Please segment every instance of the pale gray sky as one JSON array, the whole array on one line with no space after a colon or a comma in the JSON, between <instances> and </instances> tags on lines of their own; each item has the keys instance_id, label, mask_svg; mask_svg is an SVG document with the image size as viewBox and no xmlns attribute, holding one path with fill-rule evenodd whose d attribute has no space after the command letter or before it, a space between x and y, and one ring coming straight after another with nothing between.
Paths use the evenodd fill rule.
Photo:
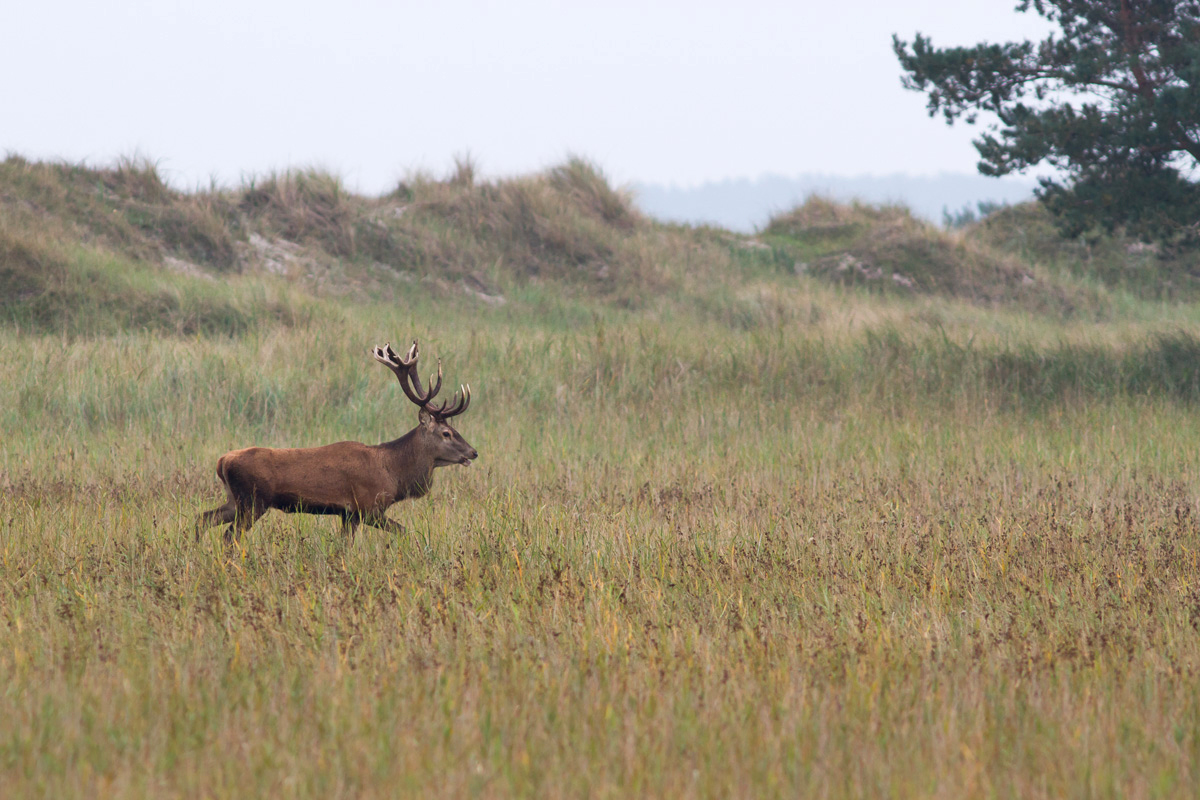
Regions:
<instances>
[{"instance_id":1,"label":"pale gray sky","mask_svg":"<svg viewBox=\"0 0 1200 800\"><path fill-rule=\"evenodd\" d=\"M320 166L337 171L357 190L382 193L413 168L447 173L455 155L470 151L486 175L526 173L560 162L569 152L593 158L615 181L692 185L706 181L763 175L975 172L974 127L949 127L925 114L923 96L902 90L890 36L923 32L941 46L1042 36L1048 29L1039 16L1014 13L1015 0L846 0L842 2L536 2L341 2L210 0L206 2L42 0L22 3L12 0L0 9L0 148L34 158L56 158L100 164L137 152L157 160L167 179L184 188L292 166Z\"/></svg>"}]
</instances>

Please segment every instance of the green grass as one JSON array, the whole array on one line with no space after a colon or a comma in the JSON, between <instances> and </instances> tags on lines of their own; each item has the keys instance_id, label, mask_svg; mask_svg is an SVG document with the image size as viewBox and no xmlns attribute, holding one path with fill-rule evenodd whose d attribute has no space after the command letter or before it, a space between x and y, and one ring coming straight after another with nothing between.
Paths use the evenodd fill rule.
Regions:
<instances>
[{"instance_id":1,"label":"green grass","mask_svg":"<svg viewBox=\"0 0 1200 800\"><path fill-rule=\"evenodd\" d=\"M576 163L540 179L488 185L463 163L450 181L406 185L405 236L378 242L424 242L419 214L442 226L431 236L473 259L527 252L557 271L531 276L502 263L483 276L504 289L504 306L453 289L454 273L415 259L411 281L366 281L361 249L332 258L311 278L173 274L115 242L78 241L18 204L0 205L7 280L40 280L0 325L0 779L4 796L604 796L1192 797L1200 780L1200 525L1198 521L1200 308L1094 283L1084 312L1032 314L1026 299L878 291L793 273L783 259L808 233L760 248L722 231L657 226L631 216ZM481 453L474 467L439 470L431 495L391 510L412 533L399 539L365 528L348 544L330 519L270 513L232 550L214 530L194 544L193 515L221 501L214 461L229 448L393 439L416 423L414 410L367 348L414 337L445 366L447 384L472 383L474 402L457 427ZM311 175L261 180L260 236L279 236L298 181L353 216L364 202ZM569 258L596 245L624 259L613 270L645 270L627 285ZM143 170L124 175L147 198L155 188ZM338 232L310 222L311 249ZM554 240L583 208L593 222ZM177 305L139 312L160 295Z\"/></svg>"},{"instance_id":2,"label":"green grass","mask_svg":"<svg viewBox=\"0 0 1200 800\"><path fill-rule=\"evenodd\" d=\"M985 247L1004 250L1029 263L1038 263L1058 273L1068 273L1142 298L1195 301L1200 284L1200 254L1193 248L1149 245L1118 231L1112 234L1090 231L1075 239L1065 239L1058 234L1051 216L1040 204L1029 203L1000 209L971 227L967 236Z\"/></svg>"},{"instance_id":3,"label":"green grass","mask_svg":"<svg viewBox=\"0 0 1200 800\"><path fill-rule=\"evenodd\" d=\"M966 232L944 231L916 218L903 206L842 205L815 196L803 204L772 218L761 235L774 260L782 268L885 294L932 294L962 299L981 306L1016 306L1041 315L1094 318L1110 315L1114 300L1107 284L1070 268L1066 260L1040 261L1008 225L1012 213L1008 209Z\"/></svg>"},{"instance_id":4,"label":"green grass","mask_svg":"<svg viewBox=\"0 0 1200 800\"><path fill-rule=\"evenodd\" d=\"M1137 377L1181 374L1167 353L1194 352L1194 340L1143 335L1128 323L1057 329L1058 343L1022 317L983 316L1004 334L967 344L949 316L930 326L930 309L896 299L885 327L847 331L836 317L739 329L696 315L595 309L588 325L542 325L549 309L479 308L415 295L407 309L323 301L297 326L263 324L236 338L164 337L142 332L74 340L10 333L0 340L3 423L0 559L0 674L4 679L0 780L18 795L473 795L1162 795L1188 796L1198 779L1196 485L1200 465L1193 392ZM476 467L441 471L430 497L392 510L414 533L399 541L367 529L348 547L327 519L271 514L245 538L245 551L224 551L217 535L192 544L189 519L220 496L211 468L221 451L246 444L309 445L351 437L375 442L408 429L415 414L365 348L413 334L445 362L449 381L472 381L477 399L459 427L482 454ZM779 303L832 303L817 284L777 286ZM998 372L1021 375L1040 353L1049 369L1033 387Z\"/></svg>"}]
</instances>

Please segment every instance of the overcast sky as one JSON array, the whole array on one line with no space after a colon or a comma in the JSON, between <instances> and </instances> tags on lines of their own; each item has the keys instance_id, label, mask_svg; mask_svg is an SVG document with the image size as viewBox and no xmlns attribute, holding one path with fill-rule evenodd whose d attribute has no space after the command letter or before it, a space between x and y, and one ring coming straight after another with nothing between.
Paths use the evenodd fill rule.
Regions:
<instances>
[{"instance_id":1,"label":"overcast sky","mask_svg":"<svg viewBox=\"0 0 1200 800\"><path fill-rule=\"evenodd\" d=\"M486 176L521 174L559 163L571 152L593 159L618 183L639 181L688 186L711 180L818 172L844 175L974 173L973 128L928 118L923 96L902 90L890 35L929 34L939 46L1042 36L1048 29L1041 17L1013 12L1015 0L844 0L840 2L535 2L270 2L211 0L204 3L11 1L0 8L0 149L34 158L58 158L98 165L135 152L157 160L164 175L181 189L291 166L320 166L338 172L358 191L383 192L414 168L448 173L455 155L470 152Z\"/></svg>"}]
</instances>

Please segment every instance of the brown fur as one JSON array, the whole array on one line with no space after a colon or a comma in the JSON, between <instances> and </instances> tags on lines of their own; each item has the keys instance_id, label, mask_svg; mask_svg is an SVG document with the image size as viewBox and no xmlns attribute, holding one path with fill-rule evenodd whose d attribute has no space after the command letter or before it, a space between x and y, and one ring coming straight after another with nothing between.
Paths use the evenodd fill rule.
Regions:
<instances>
[{"instance_id":1,"label":"brown fur","mask_svg":"<svg viewBox=\"0 0 1200 800\"><path fill-rule=\"evenodd\" d=\"M225 542L233 542L268 510L341 515L345 532L352 538L360 521L396 534L405 532L402 526L385 516L385 511L396 502L425 495L431 487L434 468L455 464L468 465L479 454L456 430L439 417L421 409L418 426L396 440L373 446L347 441L321 447L284 449L253 447L232 451L219 458L216 469L227 495L227 503L201 514L195 522L195 535L216 524L226 524Z\"/></svg>"}]
</instances>

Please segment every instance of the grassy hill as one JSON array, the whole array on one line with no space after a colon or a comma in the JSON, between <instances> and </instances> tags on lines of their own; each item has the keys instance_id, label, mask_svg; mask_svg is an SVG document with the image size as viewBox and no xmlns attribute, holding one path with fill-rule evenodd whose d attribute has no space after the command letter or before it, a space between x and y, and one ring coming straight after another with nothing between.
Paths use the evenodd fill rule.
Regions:
<instances>
[{"instance_id":1,"label":"grassy hill","mask_svg":"<svg viewBox=\"0 0 1200 800\"><path fill-rule=\"evenodd\" d=\"M657 223L646 218L590 164L576 158L538 175L494 181L476 180L472 163L463 161L446 180L416 175L382 198L349 194L336 176L312 170L266 175L233 189L181 192L166 186L150 162L124 161L108 169L29 161L11 155L0 164L0 320L31 330L87 333L144 327L181 332L234 332L248 323L236 276L277 276L308 295L387 300L422 292L444 297L465 295L496 304L509 294L552 285L554 294L596 300L615 308L642 309L669 304L692 311L725 303L761 281L777 284L801 273L886 294L954 297L980 307L1024 309L1049 317L1102 319L1129 298L1189 300L1196 295L1196 259L1109 237L1071 242L1060 240L1037 206L1010 207L963 231L948 232L918 220L903 208L837 204L817 198L773 218L759 236ZM210 289L178 278L217 279ZM263 312L281 319L289 310L269 306Z\"/></svg>"},{"instance_id":2,"label":"grassy hill","mask_svg":"<svg viewBox=\"0 0 1200 800\"><path fill-rule=\"evenodd\" d=\"M1191 796L1200 762L1197 480L1200 476L1200 316L1186 254L1153 252L1115 238L1060 242L1036 208L1014 207L957 232L924 225L902 209L806 202L752 236L647 220L592 166L576 159L536 176L483 181L463 162L445 180L415 175L384 197L358 197L323 172L287 172L197 193L172 190L143 162L98 169L9 158L0 165L0 710L0 783L15 796L394 796L847 796ZM391 509L409 537L364 530L348 545L328 518L269 514L232 550L215 531L193 542L192 516L221 501L213 464L226 449L392 439L415 424L416 412L367 349L414 339L475 397L457 427L481 453L475 467L440 470L430 496Z\"/></svg>"}]
</instances>

